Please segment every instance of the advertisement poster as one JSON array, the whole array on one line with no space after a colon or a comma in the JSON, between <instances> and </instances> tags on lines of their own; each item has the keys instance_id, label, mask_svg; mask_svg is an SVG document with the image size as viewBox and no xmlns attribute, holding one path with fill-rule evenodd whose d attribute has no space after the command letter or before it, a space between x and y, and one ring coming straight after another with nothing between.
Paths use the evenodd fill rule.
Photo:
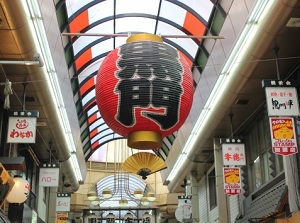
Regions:
<instances>
[{"instance_id":1,"label":"advertisement poster","mask_svg":"<svg viewBox=\"0 0 300 223\"><path fill-rule=\"evenodd\" d=\"M230 195L236 195L241 193L241 187L242 189L241 183L240 168L236 167L235 168L223 167L224 185L224 193Z\"/></svg>"},{"instance_id":2,"label":"advertisement poster","mask_svg":"<svg viewBox=\"0 0 300 223\"><path fill-rule=\"evenodd\" d=\"M57 223L67 223L68 221L68 212L57 212L56 217L57 215Z\"/></svg>"},{"instance_id":3,"label":"advertisement poster","mask_svg":"<svg viewBox=\"0 0 300 223\"><path fill-rule=\"evenodd\" d=\"M272 144L272 149L273 153L285 156L292 155L298 153L297 143L295 135L294 119L291 117L270 117L271 140Z\"/></svg>"}]
</instances>

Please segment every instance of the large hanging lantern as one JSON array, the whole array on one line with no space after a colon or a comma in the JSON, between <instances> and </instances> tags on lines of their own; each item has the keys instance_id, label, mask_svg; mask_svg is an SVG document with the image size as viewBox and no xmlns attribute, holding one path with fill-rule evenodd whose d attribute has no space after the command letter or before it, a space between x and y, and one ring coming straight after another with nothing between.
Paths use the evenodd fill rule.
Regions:
<instances>
[{"instance_id":1,"label":"large hanging lantern","mask_svg":"<svg viewBox=\"0 0 300 223\"><path fill-rule=\"evenodd\" d=\"M9 203L21 203L25 202L29 195L30 190L30 186L27 180L24 179L20 176L15 176L13 179L15 183L12 189L8 195L6 199Z\"/></svg>"},{"instance_id":2,"label":"large hanging lantern","mask_svg":"<svg viewBox=\"0 0 300 223\"><path fill-rule=\"evenodd\" d=\"M191 71L189 66L179 51L164 43L161 37L151 34L138 34L130 36L127 40L127 43L110 52L100 66L97 77L96 88L96 100L102 117L110 128L117 133L127 138L129 147L139 149L156 149L161 147L163 137L167 136L178 130L184 122L189 114L192 103L193 95L193 80Z\"/></svg>"}]
</instances>

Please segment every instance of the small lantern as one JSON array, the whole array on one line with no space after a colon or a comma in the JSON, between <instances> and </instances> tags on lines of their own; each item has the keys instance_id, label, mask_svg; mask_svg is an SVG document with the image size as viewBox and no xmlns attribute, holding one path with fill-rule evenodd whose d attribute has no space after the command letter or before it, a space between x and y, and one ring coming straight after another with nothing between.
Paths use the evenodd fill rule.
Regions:
<instances>
[{"instance_id":1,"label":"small lantern","mask_svg":"<svg viewBox=\"0 0 300 223\"><path fill-rule=\"evenodd\" d=\"M145 212L142 217L142 223L149 223L153 222L151 221L152 219L152 215L151 215L147 212Z\"/></svg>"},{"instance_id":2,"label":"small lantern","mask_svg":"<svg viewBox=\"0 0 300 223\"><path fill-rule=\"evenodd\" d=\"M134 197L138 199L141 199L143 196L143 191L140 189L136 189L134 192Z\"/></svg>"},{"instance_id":3,"label":"small lantern","mask_svg":"<svg viewBox=\"0 0 300 223\"><path fill-rule=\"evenodd\" d=\"M12 189L6 198L9 203L21 203L25 202L29 195L30 190L30 186L28 181L24 179L20 176L15 176L13 179L15 183Z\"/></svg>"},{"instance_id":4,"label":"small lantern","mask_svg":"<svg viewBox=\"0 0 300 223\"><path fill-rule=\"evenodd\" d=\"M119 205L120 207L124 207L128 206L128 200L127 200L123 198L124 199L120 199L119 201Z\"/></svg>"},{"instance_id":5,"label":"small lantern","mask_svg":"<svg viewBox=\"0 0 300 223\"><path fill-rule=\"evenodd\" d=\"M156 200L155 194L151 192L150 191L147 195L147 197L148 201L152 202Z\"/></svg>"},{"instance_id":6,"label":"small lantern","mask_svg":"<svg viewBox=\"0 0 300 223\"><path fill-rule=\"evenodd\" d=\"M95 200L92 200L91 203L92 204L95 206L100 204L100 198L98 197L96 197Z\"/></svg>"},{"instance_id":7,"label":"small lantern","mask_svg":"<svg viewBox=\"0 0 300 223\"><path fill-rule=\"evenodd\" d=\"M102 192L102 194L103 198L108 199L112 197L112 192L109 188L105 188Z\"/></svg>"},{"instance_id":8,"label":"small lantern","mask_svg":"<svg viewBox=\"0 0 300 223\"><path fill-rule=\"evenodd\" d=\"M115 215L113 213L109 213L106 217L106 222L109 223L115 223L115 219L116 219Z\"/></svg>"},{"instance_id":9,"label":"small lantern","mask_svg":"<svg viewBox=\"0 0 300 223\"><path fill-rule=\"evenodd\" d=\"M124 219L125 223L133 223L134 218L132 214L129 212L124 216Z\"/></svg>"},{"instance_id":10,"label":"small lantern","mask_svg":"<svg viewBox=\"0 0 300 223\"><path fill-rule=\"evenodd\" d=\"M127 43L114 50L109 53L100 66L97 77L96 86L96 99L102 118L113 131L127 138L129 147L137 149L156 149L161 147L162 143L162 138L171 134L179 129L186 119L190 111L194 92L192 74L189 66L179 51L172 47L164 43L162 38L156 35L150 34L137 34L131 36L127 39Z\"/></svg>"},{"instance_id":11,"label":"small lantern","mask_svg":"<svg viewBox=\"0 0 300 223\"><path fill-rule=\"evenodd\" d=\"M149 201L147 197L142 197L141 199L141 203L144 207L145 206L149 204Z\"/></svg>"},{"instance_id":12,"label":"small lantern","mask_svg":"<svg viewBox=\"0 0 300 223\"><path fill-rule=\"evenodd\" d=\"M97 197L97 195L95 191L89 191L87 194L87 196L88 200L92 201L96 199Z\"/></svg>"}]
</instances>

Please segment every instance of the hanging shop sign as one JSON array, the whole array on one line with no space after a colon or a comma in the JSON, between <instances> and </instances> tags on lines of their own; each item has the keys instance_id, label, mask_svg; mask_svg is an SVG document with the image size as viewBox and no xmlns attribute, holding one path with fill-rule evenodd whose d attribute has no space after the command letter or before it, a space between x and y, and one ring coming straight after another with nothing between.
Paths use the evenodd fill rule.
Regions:
<instances>
[{"instance_id":1,"label":"hanging shop sign","mask_svg":"<svg viewBox=\"0 0 300 223\"><path fill-rule=\"evenodd\" d=\"M127 40L127 43L110 52L100 66L97 77L96 86L96 100L102 117L110 128L118 134L127 138L129 147L137 149L156 149L162 146L162 138L171 134L180 128L189 114L192 103L194 91L192 74L189 65L179 51L172 47L164 43L162 38L156 35L150 34L138 34L130 36Z\"/></svg>"},{"instance_id":2,"label":"hanging shop sign","mask_svg":"<svg viewBox=\"0 0 300 223\"><path fill-rule=\"evenodd\" d=\"M68 212L57 212L56 215L57 220L56 223L67 223L69 222L68 217Z\"/></svg>"},{"instance_id":3,"label":"hanging shop sign","mask_svg":"<svg viewBox=\"0 0 300 223\"><path fill-rule=\"evenodd\" d=\"M69 212L70 210L70 203L71 193L59 193L57 194L56 203L56 212Z\"/></svg>"},{"instance_id":4,"label":"hanging shop sign","mask_svg":"<svg viewBox=\"0 0 300 223\"><path fill-rule=\"evenodd\" d=\"M263 80L263 86L265 89L266 100L268 109L268 115L271 116L299 116L300 114L299 107L298 96L296 88L292 83L288 81L286 82L275 80Z\"/></svg>"},{"instance_id":5,"label":"hanging shop sign","mask_svg":"<svg viewBox=\"0 0 300 223\"><path fill-rule=\"evenodd\" d=\"M19 112L15 111L9 114L8 128L7 143L35 143L36 137L36 127L37 119L39 115L39 111L23 111Z\"/></svg>"},{"instance_id":6,"label":"hanging shop sign","mask_svg":"<svg viewBox=\"0 0 300 223\"><path fill-rule=\"evenodd\" d=\"M1 208L5 201L9 193L12 189L15 183L13 179L9 174L1 163L0 164L0 208Z\"/></svg>"},{"instance_id":7,"label":"hanging shop sign","mask_svg":"<svg viewBox=\"0 0 300 223\"><path fill-rule=\"evenodd\" d=\"M271 132L272 149L273 153L286 156L288 155L292 155L298 153L296 134L295 131L294 118L290 117L270 117L270 122L269 120Z\"/></svg>"},{"instance_id":8,"label":"hanging shop sign","mask_svg":"<svg viewBox=\"0 0 300 223\"><path fill-rule=\"evenodd\" d=\"M233 166L246 165L245 146L245 145L241 139L231 139L223 138L225 139L221 139L222 150L223 156L223 165Z\"/></svg>"},{"instance_id":9,"label":"hanging shop sign","mask_svg":"<svg viewBox=\"0 0 300 223\"><path fill-rule=\"evenodd\" d=\"M178 207L182 207L177 211L182 211L182 218L185 219L190 219L192 215L192 196L190 195L188 196L178 196Z\"/></svg>"},{"instance_id":10,"label":"hanging shop sign","mask_svg":"<svg viewBox=\"0 0 300 223\"><path fill-rule=\"evenodd\" d=\"M241 179L240 168L236 167L232 168L228 167L223 167L224 185L224 193L230 195L236 195L241 193L242 188L241 183Z\"/></svg>"},{"instance_id":11,"label":"hanging shop sign","mask_svg":"<svg viewBox=\"0 0 300 223\"><path fill-rule=\"evenodd\" d=\"M59 183L59 164L42 164L40 165L39 180L39 185L43 187L58 187Z\"/></svg>"}]
</instances>

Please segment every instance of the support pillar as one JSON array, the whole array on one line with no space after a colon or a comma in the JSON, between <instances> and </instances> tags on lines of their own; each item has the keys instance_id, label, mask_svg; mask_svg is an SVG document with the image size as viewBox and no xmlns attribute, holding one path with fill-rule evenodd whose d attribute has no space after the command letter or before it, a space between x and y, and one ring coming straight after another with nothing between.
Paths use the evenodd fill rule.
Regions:
<instances>
[{"instance_id":1,"label":"support pillar","mask_svg":"<svg viewBox=\"0 0 300 223\"><path fill-rule=\"evenodd\" d=\"M219 216L218 222L221 223L230 223L228 219L229 219L228 212L228 208L230 208L228 205L228 200L227 196L224 192L223 171L223 159L222 150L219 138L215 138L214 141L214 159L215 169L216 183L217 203L218 214Z\"/></svg>"},{"instance_id":2,"label":"support pillar","mask_svg":"<svg viewBox=\"0 0 300 223\"><path fill-rule=\"evenodd\" d=\"M299 179L298 168L296 159L296 155L293 155L289 156L284 156L283 159L284 168L286 184L288 187L288 197L289 207L291 212L295 212L299 211L299 198L300 200L299 193Z\"/></svg>"},{"instance_id":3,"label":"support pillar","mask_svg":"<svg viewBox=\"0 0 300 223\"><path fill-rule=\"evenodd\" d=\"M49 187L47 188L47 192L48 198L46 203L47 215L47 222L56 222L56 205L57 191L57 187Z\"/></svg>"}]
</instances>

